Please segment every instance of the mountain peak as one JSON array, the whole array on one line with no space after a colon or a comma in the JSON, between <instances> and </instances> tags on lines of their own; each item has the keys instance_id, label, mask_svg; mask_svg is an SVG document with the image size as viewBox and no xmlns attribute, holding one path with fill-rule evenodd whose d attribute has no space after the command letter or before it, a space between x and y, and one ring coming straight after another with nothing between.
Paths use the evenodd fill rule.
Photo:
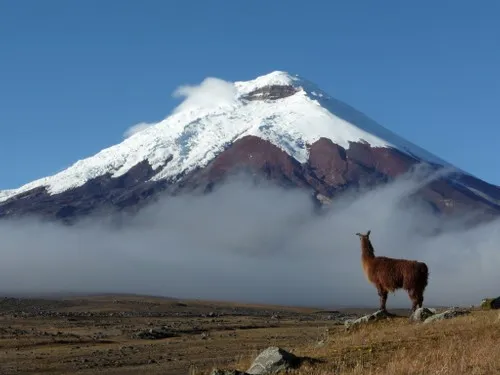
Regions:
<instances>
[{"instance_id":1,"label":"mountain peak","mask_svg":"<svg viewBox=\"0 0 500 375\"><path fill-rule=\"evenodd\" d=\"M208 78L196 86L182 86L175 92L185 99L167 118L155 124L150 124L121 142L75 163L61 172L29 183L17 189L0 191L0 217L38 213L59 218L79 217L100 208L112 206L119 209L140 204L159 192L180 192L195 189L209 191L229 173L239 168L251 171L289 186L303 187L329 197L352 186L368 185L386 181L408 170L412 165L421 161L439 166L451 166L446 162L399 136L352 107L330 96L315 84L297 75L277 70L248 81L226 82L216 78ZM424 192L426 198L436 210L446 211L462 204L500 212L500 190L458 170L460 178L436 184Z\"/></svg>"},{"instance_id":2,"label":"mountain peak","mask_svg":"<svg viewBox=\"0 0 500 375\"><path fill-rule=\"evenodd\" d=\"M345 149L349 148L351 142L362 142L374 147L386 147L395 148L413 157L443 165L447 163L396 135L346 104L332 98L312 83L296 75L277 70L248 81L238 81L227 85L228 90L219 90L218 83L209 90L198 91L194 105L181 106L173 114L118 144L105 149L95 155L79 161L60 173L27 184L18 189L0 191L0 202L5 201L21 193L44 187L49 194L56 194L79 187L89 181L105 175L115 178L123 176L140 163L148 163L153 171L149 181L167 180L173 182L183 175L196 169L203 168L230 145L245 136L254 136L273 144L301 164L307 163L309 159L309 146L321 138L325 138ZM218 92L230 105L204 106ZM190 101L189 93L194 91L189 87L185 102ZM234 98L234 88L238 95ZM215 84L210 80L209 85Z\"/></svg>"},{"instance_id":3,"label":"mountain peak","mask_svg":"<svg viewBox=\"0 0 500 375\"><path fill-rule=\"evenodd\" d=\"M243 94L251 92L264 87L271 86L296 86L300 82L300 78L296 75L294 76L284 71L279 71L277 70L264 75L259 76L254 79L246 81L238 81L234 83L239 92Z\"/></svg>"}]
</instances>

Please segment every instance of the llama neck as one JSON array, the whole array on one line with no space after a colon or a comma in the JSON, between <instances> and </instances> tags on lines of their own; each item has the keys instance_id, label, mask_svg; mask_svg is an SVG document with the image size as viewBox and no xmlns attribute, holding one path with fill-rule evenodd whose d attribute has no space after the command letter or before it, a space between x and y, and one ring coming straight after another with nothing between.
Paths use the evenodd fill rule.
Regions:
<instances>
[{"instance_id":1,"label":"llama neck","mask_svg":"<svg viewBox=\"0 0 500 375\"><path fill-rule=\"evenodd\" d=\"M370 240L368 239L362 239L362 257L366 259L366 258L370 258L370 259L375 257L374 250Z\"/></svg>"}]
</instances>

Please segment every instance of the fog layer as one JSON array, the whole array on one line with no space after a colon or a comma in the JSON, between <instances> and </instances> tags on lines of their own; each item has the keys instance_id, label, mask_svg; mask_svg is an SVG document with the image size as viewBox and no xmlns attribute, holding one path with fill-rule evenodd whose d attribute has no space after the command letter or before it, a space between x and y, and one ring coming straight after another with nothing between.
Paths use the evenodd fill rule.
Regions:
<instances>
[{"instance_id":1,"label":"fog layer","mask_svg":"<svg viewBox=\"0 0 500 375\"><path fill-rule=\"evenodd\" d=\"M377 291L363 276L360 260L360 244L355 232L366 232L369 228L376 255L424 260L431 270L424 305L452 305L477 304L484 296L495 296L499 293L498 284L500 226L497 222L464 231L460 219L445 222L433 215L425 204L400 204L425 181L421 174L410 174L378 189L343 195L334 200L330 209L320 216L313 212L309 191L288 191L269 185L254 186L243 178L237 178L206 196L166 197L125 221L119 229L109 226L109 220L93 218L71 227L29 219L0 222L1 253L0 272L0 293L47 293L70 292L94 293L109 292L150 294L179 297L332 307L339 306L378 306ZM402 290L389 296L388 307L410 307L408 297ZM429 236L437 228L446 228L438 236Z\"/></svg>"}]
</instances>

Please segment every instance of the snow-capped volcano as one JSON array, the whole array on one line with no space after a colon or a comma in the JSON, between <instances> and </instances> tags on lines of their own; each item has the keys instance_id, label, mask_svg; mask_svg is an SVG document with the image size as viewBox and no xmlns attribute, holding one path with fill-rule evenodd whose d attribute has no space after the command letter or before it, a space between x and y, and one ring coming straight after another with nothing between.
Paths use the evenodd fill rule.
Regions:
<instances>
[{"instance_id":1,"label":"snow-capped volcano","mask_svg":"<svg viewBox=\"0 0 500 375\"><path fill-rule=\"evenodd\" d=\"M448 163L395 134L349 106L331 97L314 84L303 78L280 71L276 71L249 81L229 83L208 78L203 84L208 89L191 95L168 117L128 137L121 143L105 149L95 155L77 162L65 170L52 176L34 181L17 189L0 191L0 216L3 208L10 213L19 205L17 197L28 195L28 197L57 196L83 187L87 184L105 179L110 181L122 179L140 166L149 170L135 179L135 185L165 181L174 184L194 172L202 170L236 144L249 139L260 140L287 155L287 163L305 166L313 162L321 164L317 156L312 157L311 151L321 140L343 150L349 150L353 144L365 145L371 150L391 150L401 157L415 162L420 160L445 167ZM380 157L375 154L360 156L360 150L340 158L343 164L354 160ZM247 160L253 158L258 150L246 145ZM327 153L336 152L329 146L323 146L322 157L331 158ZM341 172L344 185L353 180ZM389 175L400 173L400 170L382 172ZM462 188L472 193L470 185L463 184ZM239 165L243 162L240 151L237 158ZM370 168L370 162L365 160L361 165ZM323 180L330 173L336 172L324 170ZM122 189L129 188L132 183L128 182ZM496 198L483 198L492 203ZM121 187L115 184L111 187L115 190ZM464 178L477 180L464 174Z\"/></svg>"},{"instance_id":2,"label":"snow-capped volcano","mask_svg":"<svg viewBox=\"0 0 500 375\"><path fill-rule=\"evenodd\" d=\"M324 137L345 148L349 147L349 142L367 141L372 147L393 147L428 161L445 165L444 161L408 142L367 118L360 113L333 99L314 85L299 77L279 70L246 82L235 82L232 100L226 100L223 104L207 107L192 107L173 114L162 121L133 135L119 144L105 149L91 157L78 161L67 169L55 175L37 180L14 190L0 191L0 201L4 201L18 194L41 186L46 187L50 194L57 194L72 188L81 186L90 180L108 173L115 177L123 175L139 162L147 161L157 173L151 180L173 179L180 174L205 165L223 150L224 146L248 135L252 135L271 142L301 163L306 163L309 156L307 146ZM288 88L278 100L266 100L265 87ZM354 121L350 122L341 117L346 111Z\"/></svg>"}]
</instances>

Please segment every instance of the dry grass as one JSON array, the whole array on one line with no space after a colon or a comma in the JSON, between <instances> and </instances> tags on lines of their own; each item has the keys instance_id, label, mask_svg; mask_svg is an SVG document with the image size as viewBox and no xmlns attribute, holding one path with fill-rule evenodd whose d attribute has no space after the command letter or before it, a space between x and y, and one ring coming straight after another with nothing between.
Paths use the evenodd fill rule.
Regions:
<instances>
[{"instance_id":1,"label":"dry grass","mask_svg":"<svg viewBox=\"0 0 500 375\"><path fill-rule=\"evenodd\" d=\"M500 326L499 313L494 311L476 311L470 315L431 324L410 324L406 318L396 318L391 320L369 324L354 331L348 332L338 329L331 332L324 346L310 345L294 348L293 352L297 355L311 357L322 360L323 363L311 365L307 363L292 373L299 375L360 374L415 375L420 374L459 375L500 374ZM250 365L251 358L247 357L236 364L236 368L244 370Z\"/></svg>"}]
</instances>

